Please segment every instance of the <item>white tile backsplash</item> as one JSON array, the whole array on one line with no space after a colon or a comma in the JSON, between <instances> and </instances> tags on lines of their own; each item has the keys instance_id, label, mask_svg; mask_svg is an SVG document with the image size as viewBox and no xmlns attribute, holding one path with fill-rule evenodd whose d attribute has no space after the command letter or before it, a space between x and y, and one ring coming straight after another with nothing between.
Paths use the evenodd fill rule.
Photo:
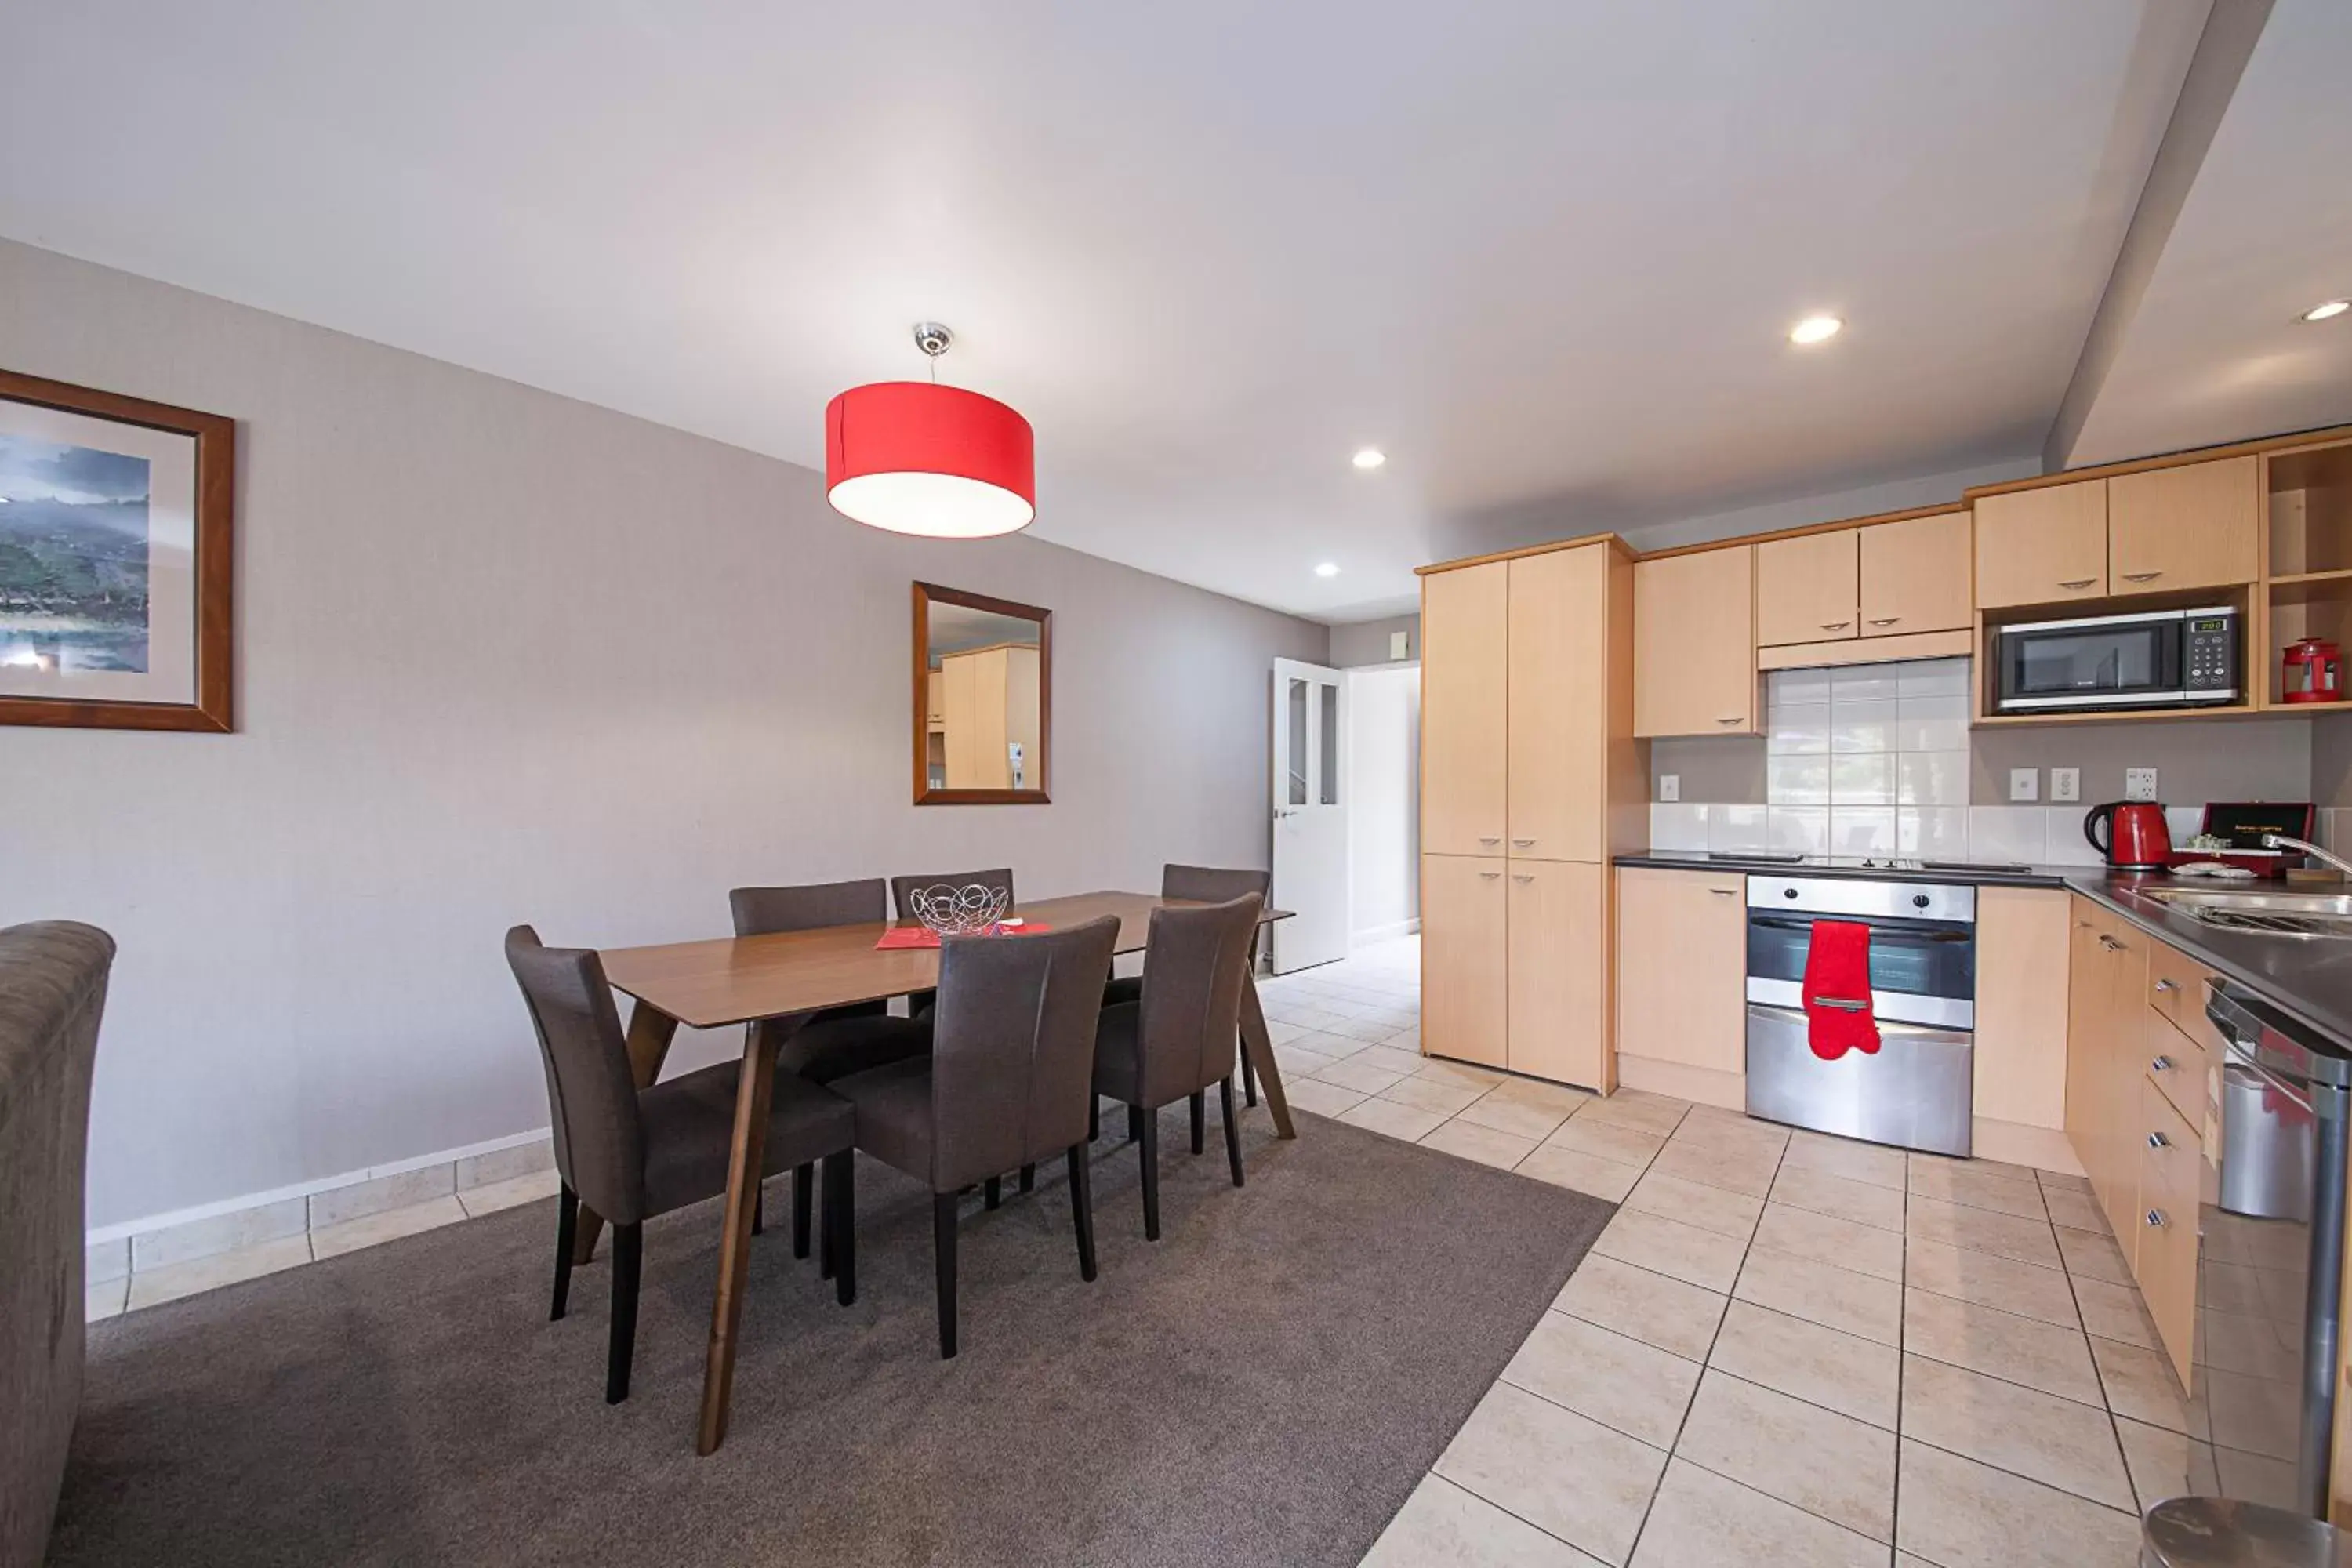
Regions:
<instances>
[{"instance_id":1,"label":"white tile backsplash","mask_svg":"<svg viewBox=\"0 0 2352 1568\"><path fill-rule=\"evenodd\" d=\"M2038 806L1979 805L1969 808L1969 858L1980 861L2011 861L2031 864L2047 863L2046 810Z\"/></svg>"},{"instance_id":2,"label":"white tile backsplash","mask_svg":"<svg viewBox=\"0 0 2352 1568\"><path fill-rule=\"evenodd\" d=\"M1768 706L1826 705L1832 699L1832 671L1826 668L1772 671L1768 678Z\"/></svg>"},{"instance_id":3,"label":"white tile backsplash","mask_svg":"<svg viewBox=\"0 0 2352 1568\"><path fill-rule=\"evenodd\" d=\"M2168 837L2175 847L2183 846L2202 829L2205 806L2200 804L2189 805L2168 805L2165 809Z\"/></svg>"},{"instance_id":4,"label":"white tile backsplash","mask_svg":"<svg viewBox=\"0 0 2352 1568\"><path fill-rule=\"evenodd\" d=\"M1770 673L1768 677L1767 832L1771 847L1839 855L1912 855L1960 859L1969 855L1968 659L1960 658Z\"/></svg>"},{"instance_id":5,"label":"white tile backsplash","mask_svg":"<svg viewBox=\"0 0 2352 1568\"><path fill-rule=\"evenodd\" d=\"M2084 819L2090 806L2080 805L2067 805L2045 808L2046 863L2065 866L2099 864L2104 858L2089 842L2084 829Z\"/></svg>"},{"instance_id":6,"label":"white tile backsplash","mask_svg":"<svg viewBox=\"0 0 2352 1568\"><path fill-rule=\"evenodd\" d=\"M1769 847L1768 807L1758 805L1717 805L1709 807L1707 848L1725 851L1758 850Z\"/></svg>"},{"instance_id":7,"label":"white tile backsplash","mask_svg":"<svg viewBox=\"0 0 2352 1568\"><path fill-rule=\"evenodd\" d=\"M1830 705L1825 702L1787 706L1774 705L1768 708L1767 731L1767 752L1772 756L1825 754L1830 749Z\"/></svg>"},{"instance_id":8,"label":"white tile backsplash","mask_svg":"<svg viewBox=\"0 0 2352 1568\"><path fill-rule=\"evenodd\" d=\"M1840 856L1887 856L1896 853L1896 811L1893 805L1855 806L1833 804L1830 813L1829 830L1830 854Z\"/></svg>"},{"instance_id":9,"label":"white tile backsplash","mask_svg":"<svg viewBox=\"0 0 2352 1568\"><path fill-rule=\"evenodd\" d=\"M1899 701L1895 749L1906 752L1965 750L1969 743L1969 706L1966 695L1952 693L1915 696L1906 694Z\"/></svg>"},{"instance_id":10,"label":"white tile backsplash","mask_svg":"<svg viewBox=\"0 0 2352 1568\"><path fill-rule=\"evenodd\" d=\"M1789 806L1774 805L1768 808L1767 818L1768 848L1808 854L1828 854L1830 811L1826 806Z\"/></svg>"},{"instance_id":11,"label":"white tile backsplash","mask_svg":"<svg viewBox=\"0 0 2352 1568\"><path fill-rule=\"evenodd\" d=\"M1830 803L1834 806L1863 805L1891 805L1895 803L1896 757L1891 752L1835 754L1830 760Z\"/></svg>"},{"instance_id":12,"label":"white tile backsplash","mask_svg":"<svg viewBox=\"0 0 2352 1568\"><path fill-rule=\"evenodd\" d=\"M1896 755L1896 804L1903 805L1953 807L1966 807L1969 796L1970 753L1964 749L1957 751L1906 752Z\"/></svg>"},{"instance_id":13,"label":"white tile backsplash","mask_svg":"<svg viewBox=\"0 0 2352 1568\"><path fill-rule=\"evenodd\" d=\"M1823 805L1831 803L1832 759L1825 753L1817 755L1776 755L1767 759L1767 802L1788 805Z\"/></svg>"},{"instance_id":14,"label":"white tile backsplash","mask_svg":"<svg viewBox=\"0 0 2352 1568\"><path fill-rule=\"evenodd\" d=\"M1708 804L1653 802L1650 810L1650 848L1664 851L1703 851L1709 847Z\"/></svg>"},{"instance_id":15,"label":"white tile backsplash","mask_svg":"<svg viewBox=\"0 0 2352 1568\"><path fill-rule=\"evenodd\" d=\"M1957 694L1964 698L1970 692L1970 660L1965 657L1905 661L1897 668L1899 694L1904 699L1936 695Z\"/></svg>"},{"instance_id":16,"label":"white tile backsplash","mask_svg":"<svg viewBox=\"0 0 2352 1568\"><path fill-rule=\"evenodd\" d=\"M1899 673L1896 666L1881 663L1838 667L1831 671L1832 701L1837 704L1858 702L1893 701L1899 696Z\"/></svg>"},{"instance_id":17,"label":"white tile backsplash","mask_svg":"<svg viewBox=\"0 0 2352 1568\"><path fill-rule=\"evenodd\" d=\"M1896 853L1905 857L1939 860L1959 860L1969 858L1969 812L1965 806L1935 806L1898 805L1896 812Z\"/></svg>"},{"instance_id":18,"label":"white tile backsplash","mask_svg":"<svg viewBox=\"0 0 2352 1568\"><path fill-rule=\"evenodd\" d=\"M1831 709L1830 748L1832 752L1888 752L1896 749L1895 737L1900 705L1895 700L1848 701L1842 699L1833 701Z\"/></svg>"}]
</instances>

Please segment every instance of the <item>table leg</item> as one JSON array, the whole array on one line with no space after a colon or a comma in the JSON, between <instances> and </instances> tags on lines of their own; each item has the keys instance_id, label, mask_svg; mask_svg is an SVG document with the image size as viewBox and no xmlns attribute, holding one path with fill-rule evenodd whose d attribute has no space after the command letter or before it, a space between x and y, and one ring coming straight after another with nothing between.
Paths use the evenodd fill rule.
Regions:
<instances>
[{"instance_id":1,"label":"table leg","mask_svg":"<svg viewBox=\"0 0 2352 1568\"><path fill-rule=\"evenodd\" d=\"M751 1259L752 1217L760 1189L773 1087L775 1058L769 1031L748 1029L737 1094L719 1265L708 1350L697 1449L703 1456L717 1450L725 1437L736 1343Z\"/></svg>"},{"instance_id":2,"label":"table leg","mask_svg":"<svg viewBox=\"0 0 2352 1568\"><path fill-rule=\"evenodd\" d=\"M679 1024L677 1019L640 1000L635 1001L627 1028L626 1042L634 1085L640 1090L651 1086L656 1079ZM580 1206L573 1254L575 1266L592 1261L604 1221L583 1204Z\"/></svg>"},{"instance_id":3,"label":"table leg","mask_svg":"<svg viewBox=\"0 0 2352 1568\"><path fill-rule=\"evenodd\" d=\"M1241 1027L1243 1046L1256 1074L1279 1138L1295 1139L1297 1135L1255 984L1255 974L1247 975L1242 997Z\"/></svg>"}]
</instances>

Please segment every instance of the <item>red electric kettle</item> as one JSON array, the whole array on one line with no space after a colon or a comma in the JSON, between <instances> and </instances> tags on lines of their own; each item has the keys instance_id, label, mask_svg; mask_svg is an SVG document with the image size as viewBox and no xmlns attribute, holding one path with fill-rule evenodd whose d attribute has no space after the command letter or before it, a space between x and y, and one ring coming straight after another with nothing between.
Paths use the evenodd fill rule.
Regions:
<instances>
[{"instance_id":1,"label":"red electric kettle","mask_svg":"<svg viewBox=\"0 0 2352 1568\"><path fill-rule=\"evenodd\" d=\"M2084 819L2084 833L2091 846L2101 852L2110 868L2140 871L2163 869L2168 865L2171 847L2162 805L2142 802L2115 802L2093 807ZM2099 830L2103 825L2107 830L2104 838Z\"/></svg>"}]
</instances>

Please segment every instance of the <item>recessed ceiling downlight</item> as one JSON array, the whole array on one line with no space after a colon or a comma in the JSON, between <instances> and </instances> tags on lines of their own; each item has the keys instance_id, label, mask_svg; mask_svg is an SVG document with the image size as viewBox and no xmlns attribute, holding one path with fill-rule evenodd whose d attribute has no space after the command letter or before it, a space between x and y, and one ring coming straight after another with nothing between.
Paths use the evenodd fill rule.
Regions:
<instances>
[{"instance_id":1,"label":"recessed ceiling downlight","mask_svg":"<svg viewBox=\"0 0 2352 1568\"><path fill-rule=\"evenodd\" d=\"M2335 299L2324 302L2303 313L2300 319L2307 323L2328 320L2343 314L2352 308L2352 301L2345 299Z\"/></svg>"},{"instance_id":2,"label":"recessed ceiling downlight","mask_svg":"<svg viewBox=\"0 0 2352 1568\"><path fill-rule=\"evenodd\" d=\"M1815 314L1800 321L1789 332L1790 341L1800 345L1809 345L1822 342L1838 334L1843 326L1843 319L1828 314Z\"/></svg>"},{"instance_id":3,"label":"recessed ceiling downlight","mask_svg":"<svg viewBox=\"0 0 2352 1568\"><path fill-rule=\"evenodd\" d=\"M1356 451L1351 459L1354 467L1360 470L1372 470L1382 467L1387 460L1385 453L1376 447L1365 447Z\"/></svg>"},{"instance_id":4,"label":"recessed ceiling downlight","mask_svg":"<svg viewBox=\"0 0 2352 1568\"><path fill-rule=\"evenodd\" d=\"M1318 564L1314 568L1315 575L1323 578L1330 578L1339 574L1340 569L1337 563L1326 562Z\"/></svg>"}]
</instances>

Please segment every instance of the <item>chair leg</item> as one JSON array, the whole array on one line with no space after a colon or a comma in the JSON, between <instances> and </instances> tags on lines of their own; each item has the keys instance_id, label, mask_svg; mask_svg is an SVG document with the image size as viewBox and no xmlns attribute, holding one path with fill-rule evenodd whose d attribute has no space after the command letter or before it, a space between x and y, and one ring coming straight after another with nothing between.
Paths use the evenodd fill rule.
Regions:
<instances>
[{"instance_id":1,"label":"chair leg","mask_svg":"<svg viewBox=\"0 0 2352 1568\"><path fill-rule=\"evenodd\" d=\"M1142 1137L1146 1119L1145 1112L1139 1107L1130 1104L1128 1108L1128 1136L1129 1142L1139 1142Z\"/></svg>"},{"instance_id":2,"label":"chair leg","mask_svg":"<svg viewBox=\"0 0 2352 1568\"><path fill-rule=\"evenodd\" d=\"M1255 1068L1245 1050L1241 1053L1241 1072L1246 1105L1255 1109L1258 1102L1258 1092Z\"/></svg>"},{"instance_id":3,"label":"chair leg","mask_svg":"<svg viewBox=\"0 0 2352 1568\"><path fill-rule=\"evenodd\" d=\"M764 1183L755 1192L755 1201L752 1223L752 1234L756 1236L764 1233Z\"/></svg>"},{"instance_id":4,"label":"chair leg","mask_svg":"<svg viewBox=\"0 0 2352 1568\"><path fill-rule=\"evenodd\" d=\"M1159 1175L1159 1119L1156 1113L1142 1115L1139 1140L1146 1239L1155 1241L1160 1237Z\"/></svg>"},{"instance_id":5,"label":"chair leg","mask_svg":"<svg viewBox=\"0 0 2352 1568\"><path fill-rule=\"evenodd\" d=\"M1085 1147L1081 1145L1068 1151L1066 1160L1075 1230L1082 1279L1092 1283L1097 1277L1091 1208L1090 1173Z\"/></svg>"},{"instance_id":6,"label":"chair leg","mask_svg":"<svg viewBox=\"0 0 2352 1568\"><path fill-rule=\"evenodd\" d=\"M573 1190L564 1184L560 1189L556 1269L554 1278L550 1321L561 1321L566 1314L580 1200Z\"/></svg>"},{"instance_id":7,"label":"chair leg","mask_svg":"<svg viewBox=\"0 0 2352 1568\"><path fill-rule=\"evenodd\" d=\"M1193 1155L1200 1155L1204 1150L1204 1127L1205 1123L1204 1091L1197 1090L1189 1097L1191 1151Z\"/></svg>"},{"instance_id":8,"label":"chair leg","mask_svg":"<svg viewBox=\"0 0 2352 1568\"><path fill-rule=\"evenodd\" d=\"M986 1209L994 1210L1000 1207L1002 1197L1002 1180L1000 1176L986 1177L983 1184L983 1203Z\"/></svg>"},{"instance_id":9,"label":"chair leg","mask_svg":"<svg viewBox=\"0 0 2352 1568\"><path fill-rule=\"evenodd\" d=\"M814 1166L807 1162L794 1166L792 1174L793 1228L793 1256L797 1259L807 1259L810 1250L810 1226L813 1205Z\"/></svg>"},{"instance_id":10,"label":"chair leg","mask_svg":"<svg viewBox=\"0 0 2352 1568\"><path fill-rule=\"evenodd\" d=\"M1224 1135L1233 1184L1237 1189L1244 1184L1243 1163L1232 1080L1228 1079L1221 1082L1220 1087Z\"/></svg>"},{"instance_id":11,"label":"chair leg","mask_svg":"<svg viewBox=\"0 0 2352 1568\"><path fill-rule=\"evenodd\" d=\"M1101 1136L1100 1115L1100 1096L1090 1097L1088 1115L1088 1140L1089 1143L1098 1141Z\"/></svg>"},{"instance_id":12,"label":"chair leg","mask_svg":"<svg viewBox=\"0 0 2352 1568\"><path fill-rule=\"evenodd\" d=\"M957 1198L953 1194L939 1194L934 1196L934 1229L937 1300L940 1354L942 1360L954 1358L957 1352Z\"/></svg>"},{"instance_id":13,"label":"chair leg","mask_svg":"<svg viewBox=\"0 0 2352 1568\"><path fill-rule=\"evenodd\" d=\"M618 1404L627 1397L633 1356L641 1270L641 1225L614 1226L614 1279L606 1396L607 1404Z\"/></svg>"},{"instance_id":14,"label":"chair leg","mask_svg":"<svg viewBox=\"0 0 2352 1568\"><path fill-rule=\"evenodd\" d=\"M821 1244L835 1280L837 1303L845 1307L854 1303L856 1297L854 1153L848 1150L824 1157L823 1173L824 1206Z\"/></svg>"},{"instance_id":15,"label":"chair leg","mask_svg":"<svg viewBox=\"0 0 2352 1568\"><path fill-rule=\"evenodd\" d=\"M1020 1167L1018 1181L1018 1190L1024 1194L1034 1191L1036 1166L1034 1163L1026 1163Z\"/></svg>"}]
</instances>

